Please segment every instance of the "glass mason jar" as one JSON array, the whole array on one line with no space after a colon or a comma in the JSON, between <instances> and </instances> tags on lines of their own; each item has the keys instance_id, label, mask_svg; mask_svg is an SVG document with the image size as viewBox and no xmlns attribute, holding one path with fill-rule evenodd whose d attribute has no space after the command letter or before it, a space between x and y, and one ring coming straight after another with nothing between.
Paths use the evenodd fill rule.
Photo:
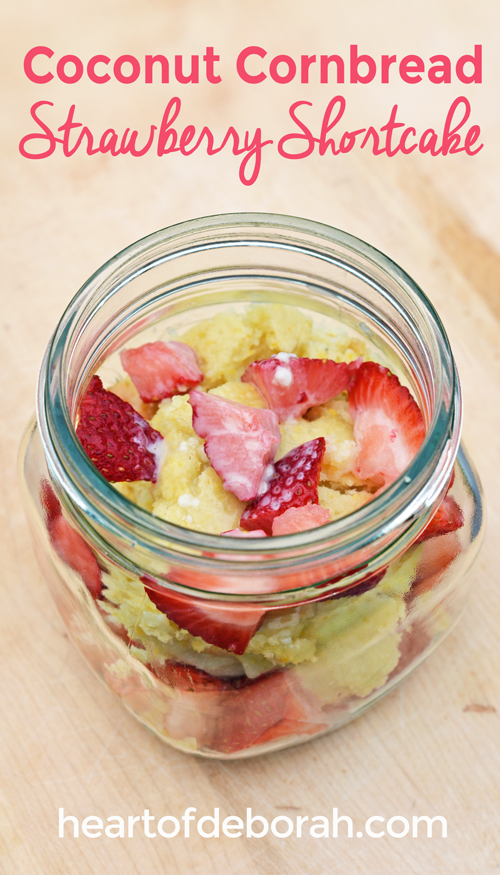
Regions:
<instances>
[{"instance_id":1,"label":"glass mason jar","mask_svg":"<svg viewBox=\"0 0 500 875\"><path fill-rule=\"evenodd\" d=\"M27 511L44 575L71 636L92 668L138 720L172 746L208 757L248 757L302 742L346 723L389 691L428 656L458 620L465 603L469 573L481 541L483 518L480 484L460 443L461 397L458 376L444 328L429 301L408 275L387 257L356 238L326 226L296 218L261 214L237 214L204 218L170 227L131 245L100 268L79 291L64 314L48 346L39 378L37 423L30 425L21 448L21 474ZM117 377L117 352L133 337L136 344L182 332L217 313L262 302L294 305L298 319L307 313L317 325L340 325L365 341L410 390L420 406L426 426L425 440L403 475L358 510L319 528L280 537L239 539L200 533L164 521L133 503L100 475L83 451L74 431L79 405L92 375L99 369L105 386ZM459 529L435 536L423 532L446 495L461 516Z\"/></svg>"}]
</instances>

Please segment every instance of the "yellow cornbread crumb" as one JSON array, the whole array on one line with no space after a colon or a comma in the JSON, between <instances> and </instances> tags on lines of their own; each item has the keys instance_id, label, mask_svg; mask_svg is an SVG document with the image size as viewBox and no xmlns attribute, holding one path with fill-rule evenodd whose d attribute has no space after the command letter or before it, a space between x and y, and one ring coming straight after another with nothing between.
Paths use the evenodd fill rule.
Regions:
<instances>
[{"instance_id":1,"label":"yellow cornbread crumb","mask_svg":"<svg viewBox=\"0 0 500 875\"><path fill-rule=\"evenodd\" d=\"M311 318L296 308L277 304L272 305L260 304L249 308L246 315L247 320L261 333L261 344L257 358L267 358L277 353L282 352L294 353L298 355L305 355L304 350L310 338L313 326Z\"/></svg>"},{"instance_id":2,"label":"yellow cornbread crumb","mask_svg":"<svg viewBox=\"0 0 500 875\"><path fill-rule=\"evenodd\" d=\"M195 349L204 377L202 388L207 389L216 386L222 382L238 379L250 361L254 360L254 354L260 343L260 333L257 328L248 324L244 316L230 312L216 315L212 319L203 321L189 330L182 337L182 341Z\"/></svg>"},{"instance_id":3,"label":"yellow cornbread crumb","mask_svg":"<svg viewBox=\"0 0 500 875\"><path fill-rule=\"evenodd\" d=\"M304 344L301 355L310 358L330 359L337 362L350 362L355 360L360 357L366 358L373 357L366 344L359 338L354 337L350 335L343 330L335 332L315 330L314 332Z\"/></svg>"},{"instance_id":4,"label":"yellow cornbread crumb","mask_svg":"<svg viewBox=\"0 0 500 875\"><path fill-rule=\"evenodd\" d=\"M182 337L182 341L189 345L196 351L204 377L202 388L207 389L212 388L222 383L239 379L251 361L267 358L277 352L289 352L300 354L311 333L312 325L311 319L294 308L275 304L277 305L255 305L242 314L231 311L219 314L192 327Z\"/></svg>"},{"instance_id":5,"label":"yellow cornbread crumb","mask_svg":"<svg viewBox=\"0 0 500 875\"><path fill-rule=\"evenodd\" d=\"M399 627L406 615L404 596L411 584L415 571L419 555L418 551L411 551L393 563L380 583L371 590L360 595L342 598L334 601L321 603L315 616L304 629L304 635L316 641L317 662L298 668L299 675L304 686L314 692L325 705L353 695L363 697L383 685L397 664L400 656L399 645L401 634Z\"/></svg>"},{"instance_id":6,"label":"yellow cornbread crumb","mask_svg":"<svg viewBox=\"0 0 500 875\"><path fill-rule=\"evenodd\" d=\"M326 446L321 469L320 482L328 481L333 485L347 488L369 486L368 482L359 480L352 472L356 454L356 445L354 439L352 421L344 408L332 405L324 405L315 409L316 419L302 418L288 420L280 424L281 440L276 456L277 461L297 446L321 436L325 437Z\"/></svg>"},{"instance_id":7,"label":"yellow cornbread crumb","mask_svg":"<svg viewBox=\"0 0 500 875\"><path fill-rule=\"evenodd\" d=\"M191 483L189 490L180 494L175 502L169 501L164 498L157 498L154 503L153 510L156 515L167 521L193 530L215 534L237 528L242 513L245 505L229 492L224 489L221 479L210 466L206 466Z\"/></svg>"},{"instance_id":8,"label":"yellow cornbread crumb","mask_svg":"<svg viewBox=\"0 0 500 875\"><path fill-rule=\"evenodd\" d=\"M330 511L332 520L334 520L352 513L368 502L373 497L370 492L363 490L348 490L344 492L324 486L318 486L318 499L320 505Z\"/></svg>"},{"instance_id":9,"label":"yellow cornbread crumb","mask_svg":"<svg viewBox=\"0 0 500 875\"><path fill-rule=\"evenodd\" d=\"M113 483L114 488L118 491L126 498L143 509L152 513L154 501L153 494L153 484L149 481L135 481L131 482Z\"/></svg>"},{"instance_id":10,"label":"yellow cornbread crumb","mask_svg":"<svg viewBox=\"0 0 500 875\"><path fill-rule=\"evenodd\" d=\"M152 427L159 431L165 439L167 452L156 486L156 498L163 499L168 503L176 502L181 494L190 492L193 484L207 462L203 447L203 440L198 437L192 427L192 409L187 395L179 395L162 404L151 422Z\"/></svg>"},{"instance_id":11,"label":"yellow cornbread crumb","mask_svg":"<svg viewBox=\"0 0 500 875\"><path fill-rule=\"evenodd\" d=\"M242 404L246 406L264 409L267 405L263 397L257 388L251 383L238 382L227 382L216 388L209 390L209 394L213 394L224 398L228 400Z\"/></svg>"}]
</instances>

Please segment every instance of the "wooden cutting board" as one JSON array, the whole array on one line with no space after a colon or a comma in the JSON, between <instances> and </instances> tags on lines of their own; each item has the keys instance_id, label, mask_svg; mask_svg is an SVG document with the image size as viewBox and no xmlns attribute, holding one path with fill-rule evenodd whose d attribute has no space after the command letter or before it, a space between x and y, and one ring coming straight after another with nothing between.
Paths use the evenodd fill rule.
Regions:
<instances>
[{"instance_id":1,"label":"wooden cutting board","mask_svg":"<svg viewBox=\"0 0 500 875\"><path fill-rule=\"evenodd\" d=\"M457 4L451 0L422 0L418 5L358 0L351 4L270 0L235 5L226 1L145 2L50 1L3 8L5 48L1 56L6 134L0 145L2 240L1 368L3 489L1 631L3 657L0 678L2 773L0 788L0 871L10 875L131 875L135 873L195 873L201 875L325 875L331 873L494 873L500 869L499 643L500 385L500 212L497 5L487 0ZM354 723L328 737L273 756L231 763L197 759L167 748L136 723L95 679L70 643L32 555L16 483L15 458L21 432L33 409L37 367L55 322L83 281L115 251L155 229L199 215L238 210L263 210L300 215L338 226L374 244L404 267L431 297L449 331L464 385L466 439L485 486L490 529L475 572L473 594L463 621L436 653L399 688ZM438 126L452 100L464 92L471 104L473 122L481 125L484 149L475 156L379 156L357 149L345 155L286 160L268 146L256 184L247 187L238 180L239 159L227 148L217 155L123 157L75 155L28 161L19 154L18 140L36 129L28 111L34 102L46 99L54 127L62 124L74 102L78 120L101 132L107 127L148 129L173 95L181 95L183 126L210 124L221 133L231 124L276 138L290 130L289 104L299 100L311 101L311 117L320 125L324 107L337 91L345 96L351 125L383 124L395 102L406 125ZM448 837L348 838L341 823L339 838L252 838L148 838L141 827L131 839L58 837L58 809L81 820L88 816L180 815L191 805L203 814L244 816L246 807L267 818L340 814L352 817L355 833L370 816L442 815L448 822ZM484 72L482 85L335 85L265 82L258 86L237 81L234 58L244 46L264 46L268 61L280 54L347 54L352 43L379 59L382 53L459 56L483 44ZM211 45L220 56L221 84L151 86L146 84L31 83L22 74L22 59L30 47L44 44L54 51L53 65L63 54L90 55L201 54Z\"/></svg>"}]
</instances>

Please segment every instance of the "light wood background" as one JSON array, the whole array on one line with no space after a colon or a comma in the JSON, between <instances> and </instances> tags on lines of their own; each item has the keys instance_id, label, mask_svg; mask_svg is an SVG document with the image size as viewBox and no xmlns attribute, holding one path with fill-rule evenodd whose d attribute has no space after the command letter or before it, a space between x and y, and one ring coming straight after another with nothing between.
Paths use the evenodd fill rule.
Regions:
<instances>
[{"instance_id":1,"label":"light wood background","mask_svg":"<svg viewBox=\"0 0 500 875\"><path fill-rule=\"evenodd\" d=\"M483 875L500 871L499 521L500 503L500 315L499 8L496 0L378 0L306 0L255 0L251 3L225 0L45 0L3 4L1 23L2 138L1 143L1 256L2 526L0 720L0 871L9 875L120 875L174 873L201 875L326 875L331 873ZM353 724L326 738L271 757L230 764L199 760L169 749L143 730L97 682L70 643L33 558L16 485L15 456L21 432L32 410L38 363L57 319L82 282L109 256L139 237L168 224L201 215L236 210L259 210L300 215L338 226L376 245L408 270L435 303L451 337L464 384L466 440L484 481L489 517L488 536L478 564L470 607L458 629L411 679ZM286 161L267 149L258 183L246 188L237 179L238 160L225 151L218 156L118 158L79 155L30 162L19 155L18 141L34 128L28 109L37 99L54 102L51 119L62 125L70 103L76 103L78 119L100 134L107 127L149 129L172 94L182 96L182 124L208 124L222 134L231 123L240 131L261 125L267 137L289 132L288 105L298 99L313 101L311 116L318 121L336 85L245 85L236 78L233 62L240 48L257 43L274 54L347 54L351 42L378 58L383 53L457 56L484 45L483 85L345 85L350 127L383 124L397 101L403 121L421 128L440 125L452 100L464 92L472 102L472 122L481 124L484 149L476 157L377 157L357 151L341 157ZM243 813L247 806L266 816L329 813L334 806L360 826L370 815L443 815L448 820L448 838L237 839L57 838L57 808L78 817L138 814L179 815L189 805L208 815L218 805L223 816ZM221 85L180 86L63 84L35 85L23 77L22 58L34 45L47 45L60 55L193 54L212 44L220 57Z\"/></svg>"}]
</instances>

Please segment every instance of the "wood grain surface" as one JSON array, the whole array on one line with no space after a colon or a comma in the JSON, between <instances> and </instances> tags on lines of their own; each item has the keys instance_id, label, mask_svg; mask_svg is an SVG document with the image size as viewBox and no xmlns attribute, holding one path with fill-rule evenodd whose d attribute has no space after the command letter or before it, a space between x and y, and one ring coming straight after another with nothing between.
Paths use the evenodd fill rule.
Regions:
<instances>
[{"instance_id":1,"label":"wood grain surface","mask_svg":"<svg viewBox=\"0 0 500 875\"><path fill-rule=\"evenodd\" d=\"M6 1L0 13L2 22L1 259L2 525L0 723L0 871L9 875L119 875L174 873L201 875L326 875L331 873L483 875L500 872L500 588L499 569L500 459L500 316L499 7L496 0L353 1L237 0L73 0L22 0L17 4ZM461 372L465 402L465 438L484 483L489 523L468 609L459 627L410 679L354 723L328 737L273 756L232 763L199 760L169 749L137 724L94 678L69 640L32 555L16 481L16 453L21 433L32 411L38 364L56 321L77 289L100 264L131 241L169 224L202 215L243 209L296 214L337 226L372 243L404 267L430 296L448 330ZM317 82L250 85L237 80L233 62L241 47L261 45L270 55L347 54L351 42L378 58L383 53L460 56L483 44L484 68L482 85L380 84L343 86L351 125L383 124L397 102L403 121L420 129L441 123L452 100L463 92L471 100L473 122L481 126L483 150L475 156L375 156L365 151L288 161L269 148L256 184L244 187L238 179L239 159L225 149L218 155L118 157L56 154L44 160L27 160L18 153L19 139L35 129L28 110L36 100L51 100L53 126L62 125L73 102L80 120L100 133L108 127L148 129L160 117L168 97L182 96L182 125L207 123L222 134L230 124L242 132L261 126L267 136L278 137L291 128L287 109L293 101L308 100L316 122L338 87ZM369 816L443 815L448 821L448 837L358 838L275 838L148 838L140 831L130 839L57 837L58 808L77 817L180 814L191 805L201 814L242 815L247 807L266 817L329 814L334 806L360 826ZM133 54L202 54L211 44L220 56L220 85L149 85L32 83L23 74L22 59L37 44L53 48L54 57Z\"/></svg>"}]
</instances>

